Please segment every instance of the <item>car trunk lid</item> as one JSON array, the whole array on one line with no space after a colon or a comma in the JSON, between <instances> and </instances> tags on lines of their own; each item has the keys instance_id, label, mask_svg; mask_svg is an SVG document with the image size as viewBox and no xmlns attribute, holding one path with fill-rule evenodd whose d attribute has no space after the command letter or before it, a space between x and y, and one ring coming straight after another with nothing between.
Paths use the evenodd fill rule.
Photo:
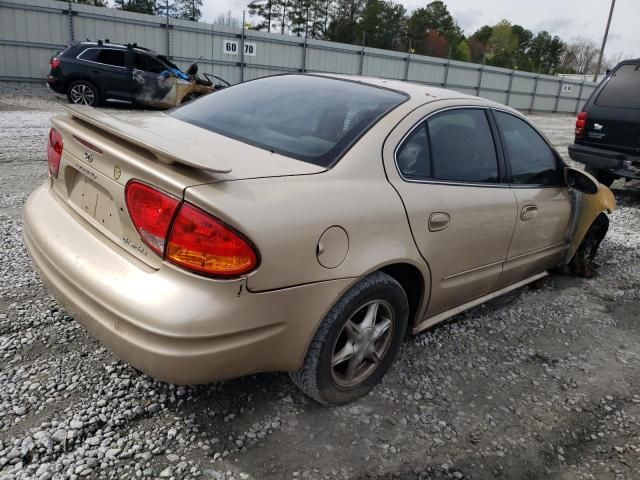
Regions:
<instances>
[{"instance_id":1,"label":"car trunk lid","mask_svg":"<svg viewBox=\"0 0 640 480\"><path fill-rule=\"evenodd\" d=\"M184 191L190 186L214 183L222 184L228 181L256 178L320 173L323 168L266 151L205 130L159 113L109 114L90 108L68 107L68 115L52 117L52 125L63 137L63 150L58 178L54 179L52 185L59 198L100 233L152 268L159 268L163 260L151 251L141 240L129 216L125 198L125 186L129 180L136 179L149 184L179 199L183 199Z\"/></svg>"}]
</instances>

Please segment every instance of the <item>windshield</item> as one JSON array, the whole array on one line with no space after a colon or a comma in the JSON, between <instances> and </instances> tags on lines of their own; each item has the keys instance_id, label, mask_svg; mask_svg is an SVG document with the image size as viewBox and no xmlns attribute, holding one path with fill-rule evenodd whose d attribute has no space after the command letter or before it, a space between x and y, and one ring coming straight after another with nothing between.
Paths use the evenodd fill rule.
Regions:
<instances>
[{"instance_id":1,"label":"windshield","mask_svg":"<svg viewBox=\"0 0 640 480\"><path fill-rule=\"evenodd\" d=\"M186 122L229 137L278 153L321 166L328 167L346 151L348 147L384 115L404 101L406 96L398 92L349 81L310 75L281 75L252 81L225 89L173 110L170 115Z\"/></svg>"}]
</instances>

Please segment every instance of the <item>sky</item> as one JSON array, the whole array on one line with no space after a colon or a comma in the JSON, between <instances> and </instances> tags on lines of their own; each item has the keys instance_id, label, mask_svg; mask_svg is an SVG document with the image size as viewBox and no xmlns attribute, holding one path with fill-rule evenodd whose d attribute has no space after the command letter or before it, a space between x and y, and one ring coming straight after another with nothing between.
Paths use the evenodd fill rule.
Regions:
<instances>
[{"instance_id":1,"label":"sky","mask_svg":"<svg viewBox=\"0 0 640 480\"><path fill-rule=\"evenodd\" d=\"M581 36L593 39L599 46L603 37L610 5L610 0L445 0L446 5L466 34L470 35L482 25L493 25L504 18L515 24L519 24L535 32L545 30L560 37L565 41ZM640 57L640 0L616 0L615 7L604 56L613 56L621 53L626 57ZM211 22L219 15L231 11L233 16L240 18L248 0L203 0L203 20ZM426 5L431 0L400 0L409 12Z\"/></svg>"}]
</instances>

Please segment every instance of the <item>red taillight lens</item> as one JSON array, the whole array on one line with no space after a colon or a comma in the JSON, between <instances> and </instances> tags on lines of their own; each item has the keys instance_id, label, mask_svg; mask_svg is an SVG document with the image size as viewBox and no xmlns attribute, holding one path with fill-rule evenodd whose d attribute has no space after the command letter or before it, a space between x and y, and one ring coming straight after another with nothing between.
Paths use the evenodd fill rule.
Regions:
<instances>
[{"instance_id":1,"label":"red taillight lens","mask_svg":"<svg viewBox=\"0 0 640 480\"><path fill-rule=\"evenodd\" d=\"M47 149L47 156L49 167L49 173L51 177L56 178L58 177L60 162L63 149L63 142L62 135L58 131L51 127L49 134Z\"/></svg>"},{"instance_id":2,"label":"red taillight lens","mask_svg":"<svg viewBox=\"0 0 640 480\"><path fill-rule=\"evenodd\" d=\"M51 69L55 69L59 66L61 62L59 58L55 57L50 60L50 65Z\"/></svg>"},{"instance_id":3,"label":"red taillight lens","mask_svg":"<svg viewBox=\"0 0 640 480\"><path fill-rule=\"evenodd\" d=\"M167 260L186 269L199 273L215 276L231 277L241 275L254 269L257 264L257 255L249 243L238 234L210 215L199 209L189 204L182 204L173 226L167 248Z\"/></svg>"},{"instance_id":4,"label":"red taillight lens","mask_svg":"<svg viewBox=\"0 0 640 480\"><path fill-rule=\"evenodd\" d=\"M587 122L588 112L584 111L580 112L577 118L575 126L575 136L578 138L582 138L584 134L585 127Z\"/></svg>"},{"instance_id":5,"label":"red taillight lens","mask_svg":"<svg viewBox=\"0 0 640 480\"><path fill-rule=\"evenodd\" d=\"M129 181L125 190L125 199L129 214L135 227L143 241L156 253L163 256L165 244L171 223L180 201L176 198L138 181Z\"/></svg>"}]
</instances>

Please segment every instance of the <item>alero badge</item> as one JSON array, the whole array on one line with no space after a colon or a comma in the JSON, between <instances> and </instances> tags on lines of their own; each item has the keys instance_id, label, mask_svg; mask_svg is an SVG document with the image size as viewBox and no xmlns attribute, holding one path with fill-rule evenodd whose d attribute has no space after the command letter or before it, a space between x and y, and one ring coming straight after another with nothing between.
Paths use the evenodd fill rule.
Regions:
<instances>
[{"instance_id":1,"label":"alero badge","mask_svg":"<svg viewBox=\"0 0 640 480\"><path fill-rule=\"evenodd\" d=\"M114 168L113 172L113 176L115 180L119 180L119 177L120 179L122 173L121 168L117 165L115 165Z\"/></svg>"}]
</instances>

